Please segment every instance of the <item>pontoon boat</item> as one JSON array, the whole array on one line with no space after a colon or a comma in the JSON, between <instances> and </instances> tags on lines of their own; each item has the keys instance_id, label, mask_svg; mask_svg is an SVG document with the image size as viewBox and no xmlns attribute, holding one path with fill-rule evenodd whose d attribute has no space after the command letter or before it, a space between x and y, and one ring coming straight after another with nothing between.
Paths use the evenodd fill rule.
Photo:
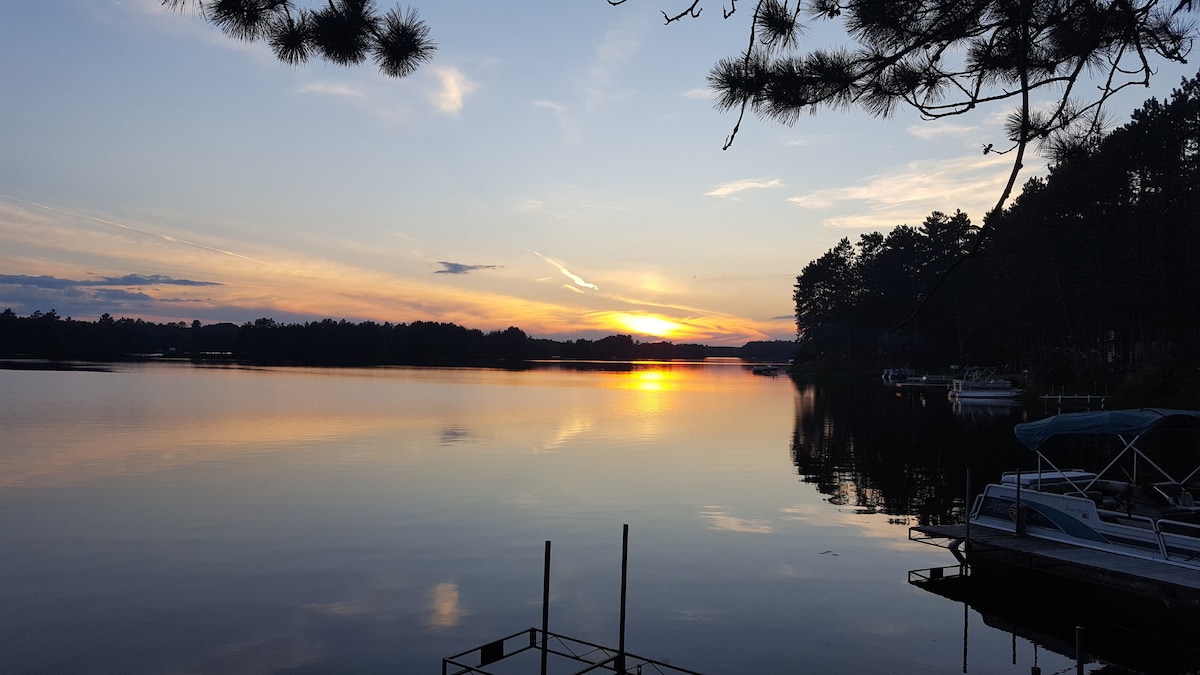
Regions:
<instances>
[{"instance_id":1,"label":"pontoon boat","mask_svg":"<svg viewBox=\"0 0 1200 675\"><path fill-rule=\"evenodd\" d=\"M998 484L990 484L974 501L969 518L972 524L1200 570L1200 510L1191 494L1198 486L1197 443L1200 439L1200 410L1143 409L1068 413L1015 426L1017 439L1037 454L1037 470L1005 473ZM1097 472L1059 467L1065 452L1064 440L1083 436L1107 436L1117 441L1105 467ZM1146 445L1144 436L1154 430L1157 436L1180 430L1190 431L1186 446L1171 433L1172 444L1159 443L1165 457L1153 458L1138 444ZM1174 478L1166 466L1178 475L1177 465L1186 457L1191 472Z\"/></svg>"}]
</instances>

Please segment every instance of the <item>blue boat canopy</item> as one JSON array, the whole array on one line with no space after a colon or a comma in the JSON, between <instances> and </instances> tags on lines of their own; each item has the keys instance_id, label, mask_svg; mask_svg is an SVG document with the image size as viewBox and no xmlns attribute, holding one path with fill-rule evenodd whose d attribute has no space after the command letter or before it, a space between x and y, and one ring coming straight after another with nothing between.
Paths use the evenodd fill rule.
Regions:
<instances>
[{"instance_id":1,"label":"blue boat canopy","mask_svg":"<svg viewBox=\"0 0 1200 675\"><path fill-rule=\"evenodd\" d=\"M1022 444L1035 451L1053 437L1064 435L1090 434L1099 435L1140 435L1168 422L1172 424L1181 423L1186 426L1200 427L1200 411L1156 408L1145 408L1132 410L1095 411L1067 413L1032 422L1017 424L1014 429L1015 435Z\"/></svg>"}]
</instances>

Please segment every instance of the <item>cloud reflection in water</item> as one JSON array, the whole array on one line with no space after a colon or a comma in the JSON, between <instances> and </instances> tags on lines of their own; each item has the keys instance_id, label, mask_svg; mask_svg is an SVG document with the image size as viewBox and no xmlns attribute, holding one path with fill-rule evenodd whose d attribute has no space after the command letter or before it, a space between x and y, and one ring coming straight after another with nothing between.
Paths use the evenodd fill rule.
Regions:
<instances>
[{"instance_id":1,"label":"cloud reflection in water","mask_svg":"<svg viewBox=\"0 0 1200 675\"><path fill-rule=\"evenodd\" d=\"M703 506L700 514L710 522L710 528L715 530L724 531L767 534L772 532L773 528L769 521L758 519L746 519L731 515L721 506Z\"/></svg>"},{"instance_id":2,"label":"cloud reflection in water","mask_svg":"<svg viewBox=\"0 0 1200 675\"><path fill-rule=\"evenodd\" d=\"M429 623L430 627L452 627L458 625L462 617L470 614L459 606L460 596L457 584L446 582L436 584L433 590L431 607L432 613Z\"/></svg>"}]
</instances>

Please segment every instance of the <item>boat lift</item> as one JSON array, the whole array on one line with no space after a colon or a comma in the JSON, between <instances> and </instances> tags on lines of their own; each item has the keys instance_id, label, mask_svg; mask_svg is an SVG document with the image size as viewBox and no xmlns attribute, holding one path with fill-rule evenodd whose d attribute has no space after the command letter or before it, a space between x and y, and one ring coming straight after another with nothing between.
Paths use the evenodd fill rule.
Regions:
<instances>
[{"instance_id":1,"label":"boat lift","mask_svg":"<svg viewBox=\"0 0 1200 675\"><path fill-rule=\"evenodd\" d=\"M626 652L625 644L628 550L629 527L626 523L623 527L619 636L617 649L551 632L549 628L549 608L551 541L545 541L542 617L541 628L532 627L443 659L442 664L442 675L502 675L484 668L519 655L540 656L540 675L548 675L550 659L554 657L555 663L582 664L580 670L561 670L556 668L553 672L575 675L590 673L614 673L618 675L702 675L697 672ZM521 669L505 668L503 674L532 672L531 668Z\"/></svg>"}]
</instances>

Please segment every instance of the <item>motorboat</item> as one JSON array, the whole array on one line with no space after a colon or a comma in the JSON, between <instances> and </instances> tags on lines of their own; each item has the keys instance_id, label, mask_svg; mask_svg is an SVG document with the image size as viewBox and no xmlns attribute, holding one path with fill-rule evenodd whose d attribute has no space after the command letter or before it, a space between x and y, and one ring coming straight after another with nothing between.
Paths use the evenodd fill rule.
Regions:
<instances>
[{"instance_id":1,"label":"motorboat","mask_svg":"<svg viewBox=\"0 0 1200 675\"><path fill-rule=\"evenodd\" d=\"M949 397L953 400L978 399L1009 399L1018 398L1023 395L1024 390L1014 387L1011 381L996 376L994 368L973 368L967 370L964 377L952 379L949 386Z\"/></svg>"},{"instance_id":2,"label":"motorboat","mask_svg":"<svg viewBox=\"0 0 1200 675\"><path fill-rule=\"evenodd\" d=\"M1008 472L974 499L969 515L970 524L1188 568L1200 571L1200 511L1191 492L1198 488L1200 424L1200 411L1149 408L1145 409L1073 412L1014 426L1017 439L1037 455L1037 470ZM1072 455L1087 454L1107 464L1099 471L1060 467ZM1188 431L1186 451L1181 452L1179 432ZM1154 447L1163 457L1152 457L1149 448Z\"/></svg>"}]
</instances>

